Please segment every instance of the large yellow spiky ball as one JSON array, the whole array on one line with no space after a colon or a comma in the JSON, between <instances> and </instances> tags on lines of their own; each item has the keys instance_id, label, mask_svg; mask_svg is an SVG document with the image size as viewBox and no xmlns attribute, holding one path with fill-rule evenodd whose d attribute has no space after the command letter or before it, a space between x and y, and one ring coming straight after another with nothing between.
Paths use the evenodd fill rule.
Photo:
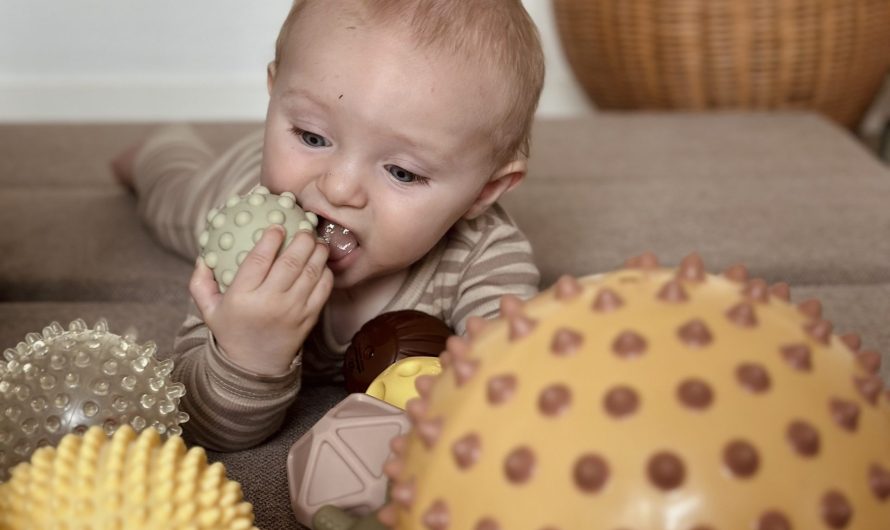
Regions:
<instances>
[{"instance_id":1,"label":"large yellow spiky ball","mask_svg":"<svg viewBox=\"0 0 890 530\"><path fill-rule=\"evenodd\" d=\"M0 530L52 529L79 530L179 530L192 529L245 530L254 528L253 505L243 500L240 484L227 479L222 463L208 464L204 450L198 446L187 450L180 436L172 436L163 444L156 429L149 428L137 436L129 426L123 426L109 439L99 427L90 428L83 436L72 434L65 436L57 448L44 447L34 453L30 462L17 466L10 481L0 485Z\"/></svg>"},{"instance_id":2,"label":"large yellow spiky ball","mask_svg":"<svg viewBox=\"0 0 890 530\"><path fill-rule=\"evenodd\" d=\"M421 397L406 407L415 424L409 434L391 444L399 459L387 465L391 502L378 515L389 528L425 530L885 530L890 528L890 401L877 374L880 358L873 352L861 352L856 335L834 336L831 324L821 318L819 302L789 303L787 285L747 279L745 268L735 267L720 276L707 274L698 255L689 256L677 269L664 269L650 255L632 261L627 269L578 281L568 278L524 305L514 298L502 302L502 317L488 324L472 323L469 339L450 338L440 377L417 380Z\"/></svg>"}]
</instances>

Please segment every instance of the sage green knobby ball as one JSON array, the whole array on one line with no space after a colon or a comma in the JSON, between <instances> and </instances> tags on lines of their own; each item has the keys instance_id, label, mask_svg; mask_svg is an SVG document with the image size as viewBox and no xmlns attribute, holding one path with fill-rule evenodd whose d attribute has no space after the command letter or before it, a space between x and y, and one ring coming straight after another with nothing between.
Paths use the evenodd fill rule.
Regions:
<instances>
[{"instance_id":1,"label":"sage green knobby ball","mask_svg":"<svg viewBox=\"0 0 890 530\"><path fill-rule=\"evenodd\" d=\"M295 196L289 192L285 192L280 195L272 194L265 186L257 186L244 196L232 196L223 207L210 209L206 217L206 229L199 235L199 243L203 260L212 270L221 292L225 292L232 282L239 267L255 244L259 241L265 229L274 224L282 225L286 231L286 238L282 249L289 244L297 232L302 231L314 232L318 222L317 216L311 212L306 212L296 203Z\"/></svg>"}]
</instances>

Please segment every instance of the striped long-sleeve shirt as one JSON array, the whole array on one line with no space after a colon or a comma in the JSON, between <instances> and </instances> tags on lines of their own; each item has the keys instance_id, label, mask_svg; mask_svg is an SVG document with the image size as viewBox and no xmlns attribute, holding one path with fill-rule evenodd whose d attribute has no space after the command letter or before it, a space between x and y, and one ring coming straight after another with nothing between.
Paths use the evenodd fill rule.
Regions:
<instances>
[{"instance_id":1,"label":"striped long-sleeve shirt","mask_svg":"<svg viewBox=\"0 0 890 530\"><path fill-rule=\"evenodd\" d=\"M279 429L288 409L298 394L301 378L340 379L343 357L348 344L336 341L326 309L287 372L274 376L255 374L236 365L216 345L212 334L193 305L174 342L175 378L185 384L187 392L180 405L192 418L183 426L189 439L216 450L236 450L256 445ZM471 316L496 316L500 297L510 293L526 299L537 293L539 277L528 241L501 206L496 205L475 219L459 221L422 259L412 265L403 286L381 312L413 308L441 319L459 334L464 334L466 320ZM135 175L140 215L161 244L192 260L198 255L197 236L203 229L206 212L232 195L244 193L259 182L262 147L262 131L249 135L217 158L189 127L177 126L161 130L145 144L136 160Z\"/></svg>"}]
</instances>

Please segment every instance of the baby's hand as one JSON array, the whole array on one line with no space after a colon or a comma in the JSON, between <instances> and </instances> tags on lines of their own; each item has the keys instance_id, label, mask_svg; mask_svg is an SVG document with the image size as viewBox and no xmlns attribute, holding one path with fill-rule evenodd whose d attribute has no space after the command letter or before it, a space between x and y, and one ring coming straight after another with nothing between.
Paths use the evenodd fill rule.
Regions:
<instances>
[{"instance_id":1,"label":"baby's hand","mask_svg":"<svg viewBox=\"0 0 890 530\"><path fill-rule=\"evenodd\" d=\"M241 367L266 375L275 375L286 371L314 325L331 292L333 281L332 272L325 266L329 249L311 233L299 232L276 259L276 254L286 237L282 226L274 225L264 231L263 235L241 265L233 281L224 294L220 293L211 269L199 259L190 282L190 292L205 322L213 333L218 344L230 359Z\"/></svg>"}]
</instances>

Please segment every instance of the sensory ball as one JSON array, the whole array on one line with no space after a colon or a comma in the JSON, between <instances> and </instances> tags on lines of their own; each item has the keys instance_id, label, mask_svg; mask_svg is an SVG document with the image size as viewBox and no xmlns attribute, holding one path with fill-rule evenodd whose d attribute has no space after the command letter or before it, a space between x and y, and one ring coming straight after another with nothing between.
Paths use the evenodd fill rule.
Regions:
<instances>
[{"instance_id":1,"label":"sensory ball","mask_svg":"<svg viewBox=\"0 0 890 530\"><path fill-rule=\"evenodd\" d=\"M123 425L128 425L138 432L152 426L163 436L182 434L180 424L188 419L188 415L178 410L179 401L185 392L183 384L171 382L169 375L173 368L173 360L158 361L155 357L157 347L152 341L139 345L129 336L122 337L108 331L107 321L101 320L91 329L79 318L70 323L67 330L55 322L43 329L42 334L30 333L14 348L6 349L0 364L0 482L7 480L11 467L28 459L37 447L56 445L68 432L82 433L92 426L98 426L109 435Z\"/></svg>"},{"instance_id":2,"label":"sensory ball","mask_svg":"<svg viewBox=\"0 0 890 530\"><path fill-rule=\"evenodd\" d=\"M299 230L314 233L319 220L313 212L306 212L296 203L294 194L286 191L280 195L271 194L265 186L258 186L243 196L233 196L220 208L211 208L206 217L206 228L199 237L202 258L207 266L212 270L221 292L225 292L231 284L239 267L249 252L260 239L265 229L274 224L282 225L287 233L282 248L287 246Z\"/></svg>"},{"instance_id":3,"label":"sensory ball","mask_svg":"<svg viewBox=\"0 0 890 530\"><path fill-rule=\"evenodd\" d=\"M391 404L404 410L408 401L419 396L415 386L416 378L426 375L432 376L437 375L442 371L440 361L437 357L417 356L404 358L394 363L384 370L369 386L366 393L376 398Z\"/></svg>"},{"instance_id":4,"label":"sensory ball","mask_svg":"<svg viewBox=\"0 0 890 530\"><path fill-rule=\"evenodd\" d=\"M337 506L353 514L368 515L384 504L388 480L382 469L391 454L390 443L394 437L407 431L409 424L405 412L389 404L362 393L352 393L330 410L307 432L292 445L287 457L287 470L291 503L296 517L301 524L310 525L316 512L325 505Z\"/></svg>"},{"instance_id":5,"label":"sensory ball","mask_svg":"<svg viewBox=\"0 0 890 530\"><path fill-rule=\"evenodd\" d=\"M439 377L416 380L421 399L408 403L412 431L392 444L398 462L385 468L391 480L390 502L376 514L387 527L400 530L493 529L770 530L886 530L890 521L890 399L878 374L880 355L862 349L858 335L835 336L816 299L792 304L787 284L768 285L737 265L720 275L708 274L700 257L693 253L674 268L662 268L652 254L630 260L626 269L578 280L567 277L526 303L514 297L502 298L500 318L483 325L472 325L468 338L450 338Z\"/></svg>"},{"instance_id":6,"label":"sensory ball","mask_svg":"<svg viewBox=\"0 0 890 530\"><path fill-rule=\"evenodd\" d=\"M163 443L157 430L149 428L137 435L129 425L124 425L110 439L100 427L92 427L83 435L67 434L57 446L38 449L27 463L15 467L10 481L0 485L0 530L54 529L79 530L256 530L252 505L244 500L240 484L227 479L223 463L208 464L204 449L197 446L187 449L180 436L171 436Z\"/></svg>"},{"instance_id":7,"label":"sensory ball","mask_svg":"<svg viewBox=\"0 0 890 530\"><path fill-rule=\"evenodd\" d=\"M453 332L442 320L417 310L400 310L381 314L364 324L353 337L344 357L343 372L347 390L351 392L365 392L373 380L388 367L398 360L412 356L437 356L444 350L447 339Z\"/></svg>"}]
</instances>

